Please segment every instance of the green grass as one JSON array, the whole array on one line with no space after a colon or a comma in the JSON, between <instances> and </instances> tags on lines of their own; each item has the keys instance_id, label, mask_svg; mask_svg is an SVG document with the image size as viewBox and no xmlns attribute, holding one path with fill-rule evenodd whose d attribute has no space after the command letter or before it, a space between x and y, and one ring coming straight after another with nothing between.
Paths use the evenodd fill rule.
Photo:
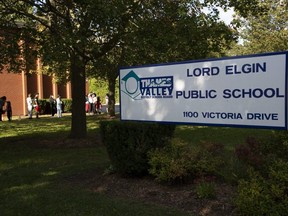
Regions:
<instances>
[{"instance_id":1,"label":"green grass","mask_svg":"<svg viewBox=\"0 0 288 216\"><path fill-rule=\"evenodd\" d=\"M39 119L27 119L17 120L10 122L1 122L0 129L0 216L13 216L17 215L26 216L53 216L57 215L62 216L71 216L76 215L85 216L134 215L156 215L185 215L184 213L177 211L172 208L165 208L154 205L150 205L131 200L110 197L104 194L93 192L85 185L69 183L68 178L81 174L90 173L97 169L104 171L109 165L109 161L106 150L104 147L96 143L85 147L79 147L57 146L58 140L65 140L69 133L71 120L71 116L66 116L60 119L47 117ZM98 131L101 118L94 116L87 117L88 135L88 139L94 140ZM43 146L43 142L49 143Z\"/></svg>"},{"instance_id":2,"label":"green grass","mask_svg":"<svg viewBox=\"0 0 288 216\"><path fill-rule=\"evenodd\" d=\"M272 130L259 129L249 128L239 128L217 127L202 127L182 126L178 126L175 135L175 137L183 142L192 144L197 146L200 142L209 142L220 143L224 145L226 151L230 151L234 150L234 147L239 144L243 144L247 138L247 137L251 136L252 137L264 139L269 137L275 132Z\"/></svg>"},{"instance_id":3,"label":"green grass","mask_svg":"<svg viewBox=\"0 0 288 216\"><path fill-rule=\"evenodd\" d=\"M141 216L166 215L187 215L172 208L166 208L151 204L146 204L132 200L122 199L108 196L104 194L93 192L85 185L69 183L68 179L72 176L76 176L80 174L90 173L97 169L104 171L109 165L109 159L105 148L97 143L82 147L74 147L62 145L58 145L59 140L65 140L69 133L71 120L71 116L66 116L61 119L46 117L31 120L27 119L15 120L11 122L0 122L0 215L7 216L21 215L26 216L47 216L51 215L68 216L78 215L91 216L137 215ZM235 145L243 143L248 136L254 136L264 138L270 136L273 131L267 130L228 128L208 127L177 126L175 137L175 141L197 146L200 142L210 141L223 143L228 156L233 150ZM88 140L96 140L96 136L99 131L99 122L102 117L96 116L87 116ZM42 145L46 140L48 144Z\"/></svg>"}]
</instances>

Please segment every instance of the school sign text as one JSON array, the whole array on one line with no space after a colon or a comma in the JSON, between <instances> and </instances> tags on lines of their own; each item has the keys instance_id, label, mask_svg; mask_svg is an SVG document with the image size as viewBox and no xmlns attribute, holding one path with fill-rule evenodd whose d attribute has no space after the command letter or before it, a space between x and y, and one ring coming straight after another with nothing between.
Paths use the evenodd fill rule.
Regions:
<instances>
[{"instance_id":1,"label":"school sign text","mask_svg":"<svg viewBox=\"0 0 288 216\"><path fill-rule=\"evenodd\" d=\"M256 55L233 57L227 58L173 63L157 65L150 65L138 67L133 67L121 68L119 71L121 120L150 121L183 124L226 126L254 127L280 129L287 129L287 80L288 68L287 64L288 52L281 52L279 53L268 53Z\"/></svg>"}]
</instances>

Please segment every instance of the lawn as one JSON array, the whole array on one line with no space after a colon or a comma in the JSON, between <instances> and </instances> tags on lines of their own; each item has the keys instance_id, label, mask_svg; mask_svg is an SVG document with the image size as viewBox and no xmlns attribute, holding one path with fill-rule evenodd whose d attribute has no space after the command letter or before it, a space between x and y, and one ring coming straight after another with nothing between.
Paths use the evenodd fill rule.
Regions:
<instances>
[{"instance_id":1,"label":"lawn","mask_svg":"<svg viewBox=\"0 0 288 216\"><path fill-rule=\"evenodd\" d=\"M131 200L110 197L100 193L96 193L89 190L83 185L77 185L69 184L69 178L80 173L90 172L96 169L105 170L109 165L109 161L105 148L97 142L98 124L100 118L95 116L87 117L88 133L88 139L84 142L80 140L78 144L70 145L66 138L69 132L71 117L67 116L60 119L47 117L39 119L27 119L15 120L11 122L1 122L0 129L0 215L6 216L25 215L29 216L52 215L67 215L71 216L76 215L106 215L146 215L186 215L171 208L159 207L155 205L149 205Z\"/></svg>"},{"instance_id":2,"label":"lawn","mask_svg":"<svg viewBox=\"0 0 288 216\"><path fill-rule=\"evenodd\" d=\"M132 199L115 197L91 191L85 184L71 184L70 179L80 174L92 172L97 169L103 172L109 167L109 160L105 148L99 140L99 122L104 117L96 116L87 116L88 139L76 141L66 139L70 129L71 116L65 116L61 118L43 117L39 119L18 119L11 122L0 122L0 215L6 216L23 215L31 216L50 215L68 216L79 215L87 216L92 215L122 215L188 215L183 212L172 207L165 207L154 204L149 204ZM228 154L233 151L234 146L243 142L249 136L257 136L262 137L269 136L273 131L265 130L207 127L178 126L175 135L175 141L185 142L194 145L204 141L222 142Z\"/></svg>"}]
</instances>

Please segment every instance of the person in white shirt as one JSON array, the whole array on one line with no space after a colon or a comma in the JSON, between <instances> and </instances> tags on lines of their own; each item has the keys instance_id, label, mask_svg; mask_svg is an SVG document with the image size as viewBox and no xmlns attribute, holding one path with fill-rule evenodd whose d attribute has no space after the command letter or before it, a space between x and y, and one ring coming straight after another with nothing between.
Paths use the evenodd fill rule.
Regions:
<instances>
[{"instance_id":1,"label":"person in white shirt","mask_svg":"<svg viewBox=\"0 0 288 216\"><path fill-rule=\"evenodd\" d=\"M28 115L29 119L32 119L33 103L32 98L31 99L31 94L28 94L28 96L26 100L27 101L27 105Z\"/></svg>"},{"instance_id":2,"label":"person in white shirt","mask_svg":"<svg viewBox=\"0 0 288 216\"><path fill-rule=\"evenodd\" d=\"M93 93L89 93L91 94L88 94L89 109L89 114L92 114L93 112Z\"/></svg>"},{"instance_id":3,"label":"person in white shirt","mask_svg":"<svg viewBox=\"0 0 288 216\"><path fill-rule=\"evenodd\" d=\"M57 115L59 119L60 118L62 117L62 101L60 96L59 94L56 100Z\"/></svg>"},{"instance_id":4,"label":"person in white shirt","mask_svg":"<svg viewBox=\"0 0 288 216\"><path fill-rule=\"evenodd\" d=\"M108 110L109 102L109 94L107 93L105 97L106 113L107 112L108 114L109 108Z\"/></svg>"}]
</instances>

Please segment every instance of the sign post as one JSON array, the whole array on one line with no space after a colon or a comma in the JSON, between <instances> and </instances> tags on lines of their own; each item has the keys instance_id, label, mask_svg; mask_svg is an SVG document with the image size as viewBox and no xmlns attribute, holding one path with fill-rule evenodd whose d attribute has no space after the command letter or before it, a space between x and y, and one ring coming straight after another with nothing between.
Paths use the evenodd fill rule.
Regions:
<instances>
[{"instance_id":1,"label":"sign post","mask_svg":"<svg viewBox=\"0 0 288 216\"><path fill-rule=\"evenodd\" d=\"M184 62L121 68L119 71L121 120L149 121L173 123L178 124L187 124L215 126L255 127L262 128L287 129L287 96L288 52L281 52L277 53L268 53L255 55L223 58Z\"/></svg>"}]
</instances>

